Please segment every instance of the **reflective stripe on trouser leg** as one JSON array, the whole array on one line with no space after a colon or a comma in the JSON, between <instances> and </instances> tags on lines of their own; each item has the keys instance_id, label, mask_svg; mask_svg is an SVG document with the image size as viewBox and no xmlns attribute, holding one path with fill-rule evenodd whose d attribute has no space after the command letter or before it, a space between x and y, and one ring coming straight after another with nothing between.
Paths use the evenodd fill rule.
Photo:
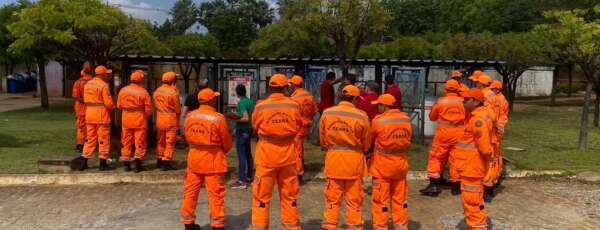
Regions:
<instances>
[{"instance_id":1,"label":"reflective stripe on trouser leg","mask_svg":"<svg viewBox=\"0 0 600 230\"><path fill-rule=\"evenodd\" d=\"M177 130L175 127L174 129L170 129L166 131L165 143L165 147L164 152L161 160L170 161L172 158L175 150L175 146L177 141Z\"/></svg>"},{"instance_id":2,"label":"reflective stripe on trouser leg","mask_svg":"<svg viewBox=\"0 0 600 230\"><path fill-rule=\"evenodd\" d=\"M86 135L87 137L86 131L85 116L77 116L76 119L76 142L79 146L79 144L84 145L86 142Z\"/></svg>"},{"instance_id":3,"label":"reflective stripe on trouser leg","mask_svg":"<svg viewBox=\"0 0 600 230\"><path fill-rule=\"evenodd\" d=\"M325 194L326 202L326 206L324 212L324 222L322 227L326 229L337 229L339 222L339 218L343 194L343 190L345 182L345 180L340 180L328 178L326 183Z\"/></svg>"},{"instance_id":4,"label":"reflective stripe on trouser leg","mask_svg":"<svg viewBox=\"0 0 600 230\"><path fill-rule=\"evenodd\" d=\"M87 124L86 127L87 140L83 150L82 156L88 159L92 157L94 151L95 151L98 141L98 133L97 133L99 125L93 124Z\"/></svg>"},{"instance_id":5,"label":"reflective stripe on trouser leg","mask_svg":"<svg viewBox=\"0 0 600 230\"><path fill-rule=\"evenodd\" d=\"M387 180L379 178L373 178L372 194L371 207L373 223L373 229L387 229L389 217L389 208L388 208L390 193L390 184Z\"/></svg>"},{"instance_id":6,"label":"reflective stripe on trouser leg","mask_svg":"<svg viewBox=\"0 0 600 230\"><path fill-rule=\"evenodd\" d=\"M120 160L123 161L130 161L131 157L131 150L134 143L134 130L132 129L122 128L121 139L121 146L122 144L121 151L121 155Z\"/></svg>"},{"instance_id":7,"label":"reflective stripe on trouser leg","mask_svg":"<svg viewBox=\"0 0 600 230\"><path fill-rule=\"evenodd\" d=\"M99 125L97 133L98 133L99 153L99 159L108 159L110 155L109 156L110 148L110 125L108 124Z\"/></svg>"},{"instance_id":8,"label":"reflective stripe on trouser leg","mask_svg":"<svg viewBox=\"0 0 600 230\"><path fill-rule=\"evenodd\" d=\"M134 134L135 140L135 159L138 159L145 160L147 142L146 141L146 127L142 127L144 128L136 129Z\"/></svg>"},{"instance_id":9,"label":"reflective stripe on trouser leg","mask_svg":"<svg viewBox=\"0 0 600 230\"><path fill-rule=\"evenodd\" d=\"M363 222L362 211L362 203L364 199L364 193L362 183L362 179L356 179L352 180L347 180L344 187L345 196L346 204L346 212L345 216L346 222L346 226L352 228L361 227L358 229L362 229Z\"/></svg>"},{"instance_id":10,"label":"reflective stripe on trouser leg","mask_svg":"<svg viewBox=\"0 0 600 230\"><path fill-rule=\"evenodd\" d=\"M394 226L408 226L408 207L407 200L408 186L406 180L395 180L391 182L390 190L391 194L391 204L392 214Z\"/></svg>"},{"instance_id":11,"label":"reflective stripe on trouser leg","mask_svg":"<svg viewBox=\"0 0 600 230\"><path fill-rule=\"evenodd\" d=\"M276 168L267 168L258 166L256 167L255 178L252 188L253 199L252 204L252 229L264 229L268 228L269 224L270 201L272 197L273 187L277 178Z\"/></svg>"},{"instance_id":12,"label":"reflective stripe on trouser leg","mask_svg":"<svg viewBox=\"0 0 600 230\"><path fill-rule=\"evenodd\" d=\"M450 147L449 145L437 143L434 143L431 148L428 158L427 170L429 178L439 179L440 178L446 164L448 160Z\"/></svg>"},{"instance_id":13,"label":"reflective stripe on trouser leg","mask_svg":"<svg viewBox=\"0 0 600 230\"><path fill-rule=\"evenodd\" d=\"M209 209L211 221L211 227L224 227L225 223L225 185L224 174L212 174L204 176L204 180L206 185L208 196Z\"/></svg>"},{"instance_id":14,"label":"reflective stripe on trouser leg","mask_svg":"<svg viewBox=\"0 0 600 230\"><path fill-rule=\"evenodd\" d=\"M487 213L484 208L483 193L483 185L480 178L467 178L463 177L461 181L462 182L461 191L461 195L465 218L466 222L470 229L487 229Z\"/></svg>"},{"instance_id":15,"label":"reflective stripe on trouser leg","mask_svg":"<svg viewBox=\"0 0 600 230\"><path fill-rule=\"evenodd\" d=\"M299 186L297 173L294 165L282 167L277 169L277 177L278 189L280 197L281 211L281 221L285 228L290 230L295 229L299 229L300 225L299 211L297 205L298 196L299 192Z\"/></svg>"},{"instance_id":16,"label":"reflective stripe on trouser leg","mask_svg":"<svg viewBox=\"0 0 600 230\"><path fill-rule=\"evenodd\" d=\"M181 207L180 211L181 221L184 224L191 224L195 222L196 216L196 210L197 202L200 190L200 186L204 178L199 174L192 173L190 172L186 172L184 178L184 187L183 191L184 193Z\"/></svg>"}]
</instances>

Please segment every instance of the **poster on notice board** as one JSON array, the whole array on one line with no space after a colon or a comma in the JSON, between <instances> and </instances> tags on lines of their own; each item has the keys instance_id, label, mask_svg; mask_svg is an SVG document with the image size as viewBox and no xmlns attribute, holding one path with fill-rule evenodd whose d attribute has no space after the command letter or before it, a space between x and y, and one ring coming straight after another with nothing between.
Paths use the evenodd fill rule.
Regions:
<instances>
[{"instance_id":1,"label":"poster on notice board","mask_svg":"<svg viewBox=\"0 0 600 230\"><path fill-rule=\"evenodd\" d=\"M246 89L246 92L252 92L251 89L251 83L254 76L254 72L242 72L232 71L227 73L228 79L228 106L231 107L236 107L239 100L239 99L236 94L235 90L237 86L241 84L245 85Z\"/></svg>"}]
</instances>

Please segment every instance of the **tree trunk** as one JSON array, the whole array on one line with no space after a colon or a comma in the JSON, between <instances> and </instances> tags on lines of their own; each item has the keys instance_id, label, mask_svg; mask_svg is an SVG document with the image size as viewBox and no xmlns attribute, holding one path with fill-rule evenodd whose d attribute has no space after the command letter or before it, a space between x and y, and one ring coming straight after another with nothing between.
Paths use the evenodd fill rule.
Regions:
<instances>
[{"instance_id":1,"label":"tree trunk","mask_svg":"<svg viewBox=\"0 0 600 230\"><path fill-rule=\"evenodd\" d=\"M594 116L593 123L594 127L600 127L600 90L596 90L596 98L595 103Z\"/></svg>"},{"instance_id":2,"label":"tree trunk","mask_svg":"<svg viewBox=\"0 0 600 230\"><path fill-rule=\"evenodd\" d=\"M572 80L573 78L572 73L572 69L573 65L569 64L568 71L569 71L568 76L568 97L571 97L572 95Z\"/></svg>"},{"instance_id":3,"label":"tree trunk","mask_svg":"<svg viewBox=\"0 0 600 230\"><path fill-rule=\"evenodd\" d=\"M558 88L558 67L555 67L553 72L552 83L551 99L550 102L551 105L555 105L557 91L558 91L557 86Z\"/></svg>"},{"instance_id":4,"label":"tree trunk","mask_svg":"<svg viewBox=\"0 0 600 230\"><path fill-rule=\"evenodd\" d=\"M584 104L582 113L580 126L579 145L579 149L582 150L586 150L587 148L588 132L589 114L590 100L592 92L592 83L588 82L584 99Z\"/></svg>"},{"instance_id":5,"label":"tree trunk","mask_svg":"<svg viewBox=\"0 0 600 230\"><path fill-rule=\"evenodd\" d=\"M513 107L516 96L517 79L513 79L510 85L511 89L510 88L509 103L509 111L512 112L513 112Z\"/></svg>"},{"instance_id":6,"label":"tree trunk","mask_svg":"<svg viewBox=\"0 0 600 230\"><path fill-rule=\"evenodd\" d=\"M40 59L37 59L37 63L39 71L39 83L40 89L41 107L43 111L47 111L49 108L49 103L47 87L46 80L45 66L46 62Z\"/></svg>"}]
</instances>

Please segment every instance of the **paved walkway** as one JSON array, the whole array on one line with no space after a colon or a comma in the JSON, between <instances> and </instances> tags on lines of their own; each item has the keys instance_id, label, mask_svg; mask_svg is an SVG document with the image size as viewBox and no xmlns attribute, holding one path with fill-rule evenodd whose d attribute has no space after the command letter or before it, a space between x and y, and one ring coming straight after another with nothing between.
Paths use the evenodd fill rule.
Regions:
<instances>
[{"instance_id":1,"label":"paved walkway","mask_svg":"<svg viewBox=\"0 0 600 230\"><path fill-rule=\"evenodd\" d=\"M0 188L0 229L162 229L183 229L179 222L178 212L182 195L182 184L118 184L117 185L4 187ZM600 185L590 185L564 179L556 180L523 180L507 180L504 187L493 203L486 205L496 229L596 229L600 224ZM410 219L410 229L456 229L462 217L462 210L459 197L449 195L445 190L439 198L421 197L416 190L425 185L425 181L410 181L409 201ZM301 188L301 196L299 203L304 228L309 230L318 229L321 222L324 203L324 182L312 182ZM250 222L250 206L251 194L250 190L227 190L227 229L247 229ZM207 204L204 190L198 205L198 223L207 228ZM278 201L274 201L272 207L272 229L280 229ZM364 208L366 224L370 224L369 196L366 196Z\"/></svg>"},{"instance_id":2,"label":"paved walkway","mask_svg":"<svg viewBox=\"0 0 600 230\"><path fill-rule=\"evenodd\" d=\"M33 97L33 93L27 93L25 94L0 94L0 112L4 112L9 111L23 109L38 107L40 106L40 97ZM71 99L63 98L49 98L51 104L56 102L65 101Z\"/></svg>"}]
</instances>

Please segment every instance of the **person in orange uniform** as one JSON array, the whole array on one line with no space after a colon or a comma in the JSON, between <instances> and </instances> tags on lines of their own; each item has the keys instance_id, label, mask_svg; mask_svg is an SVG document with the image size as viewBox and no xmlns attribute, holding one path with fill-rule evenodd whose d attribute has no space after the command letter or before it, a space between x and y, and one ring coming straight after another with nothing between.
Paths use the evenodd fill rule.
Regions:
<instances>
[{"instance_id":1,"label":"person in orange uniform","mask_svg":"<svg viewBox=\"0 0 600 230\"><path fill-rule=\"evenodd\" d=\"M85 111L86 109L84 101L84 87L86 83L92 79L92 68L90 64L86 62L83 66L83 68L80 72L81 76L74 84L72 88L72 97L75 101L74 106L74 110L76 117L76 148L79 152L83 152L83 147L86 141L86 134Z\"/></svg>"},{"instance_id":2,"label":"person in orange uniform","mask_svg":"<svg viewBox=\"0 0 600 230\"><path fill-rule=\"evenodd\" d=\"M388 205L391 197L391 211L394 228L396 230L404 230L408 229L408 211L407 198L408 188L406 178L408 171L408 166L407 151L411 143L412 131L411 121L407 114L402 112L397 108L396 99L390 93L379 96L378 100L372 103L378 105L378 109L381 114L375 117L372 123L372 130L374 142L374 149L372 158L370 162L370 173L373 178L372 203L373 229L378 230L388 230Z\"/></svg>"},{"instance_id":3,"label":"person in orange uniform","mask_svg":"<svg viewBox=\"0 0 600 230\"><path fill-rule=\"evenodd\" d=\"M491 140L493 129L493 122L490 116L488 109L483 105L485 101L483 93L481 89L472 89L462 94L465 100L464 104L467 114L464 133L456 146L456 162L461 179L461 196L465 219L469 229L487 229L487 212L484 207L483 193L484 193L483 179L488 169L489 164L488 162L494 152Z\"/></svg>"},{"instance_id":4,"label":"person in orange uniform","mask_svg":"<svg viewBox=\"0 0 600 230\"><path fill-rule=\"evenodd\" d=\"M297 135L303 130L304 124L298 103L285 95L288 89L289 82L286 76L282 74L274 74L269 81L270 96L263 100L258 102L252 115L252 125L259 137L255 152L255 161L256 167L255 178L252 190L253 197L252 206L252 229L256 230L269 228L270 201L272 196L273 186L277 184L280 196L281 214L281 219L284 229L301 229L297 202L299 191L299 183L296 170L297 148Z\"/></svg>"},{"instance_id":5,"label":"person in orange uniform","mask_svg":"<svg viewBox=\"0 0 600 230\"><path fill-rule=\"evenodd\" d=\"M451 79L455 80L460 83L460 87L459 92L464 92L469 90L469 88L466 84L462 83L462 72L458 70L455 70L452 72Z\"/></svg>"},{"instance_id":6,"label":"person in orange uniform","mask_svg":"<svg viewBox=\"0 0 600 230\"><path fill-rule=\"evenodd\" d=\"M362 203L364 198L363 185L363 179L367 174L365 154L370 148L372 143L369 119L366 113L355 107L360 99L360 91L355 85L347 85L341 90L339 104L324 111L320 121L320 145L327 150L325 161L324 173L327 178L327 182L325 194L326 200L326 208L324 212L324 218L323 229L338 229L339 216L343 197L345 195L346 205L346 229L362 229L363 225L362 210Z\"/></svg>"},{"instance_id":7,"label":"person in orange uniform","mask_svg":"<svg viewBox=\"0 0 600 230\"><path fill-rule=\"evenodd\" d=\"M112 75L112 71L104 66L99 66L95 68L95 77L86 83L84 89L84 102L86 106L86 111L85 116L87 140L83 150L82 159L79 169L84 170L88 168L87 161L91 158L97 144L99 149L98 154L100 161L99 170L104 171L112 169L106 161L109 157L110 145L110 135L111 113L114 109L114 105L112 97L110 93L108 82Z\"/></svg>"},{"instance_id":8,"label":"person in orange uniform","mask_svg":"<svg viewBox=\"0 0 600 230\"><path fill-rule=\"evenodd\" d=\"M153 97L156 113L157 145L157 167L162 171L175 170L171 163L175 149L175 145L177 141L177 133L179 125L179 116L181 112L181 107L178 90L176 85L177 75L175 72L165 72L162 77L162 85L153 92Z\"/></svg>"},{"instance_id":9,"label":"person in orange uniform","mask_svg":"<svg viewBox=\"0 0 600 230\"><path fill-rule=\"evenodd\" d=\"M224 115L216 111L216 97L221 94L209 88L206 88L198 92L198 99L200 103L200 107L187 115L184 124L184 134L190 146L187 161L188 162L184 181L184 195L180 212L182 221L186 230L199 230L200 226L195 224L196 214L196 208L201 185L204 184L207 190L210 216L211 221L210 224L213 230L219 230L224 229L225 223L225 174L227 171L227 166L226 154L232 147L232 137Z\"/></svg>"},{"instance_id":10,"label":"person in orange uniform","mask_svg":"<svg viewBox=\"0 0 600 230\"><path fill-rule=\"evenodd\" d=\"M145 170L142 165L142 162L145 158L146 150L146 142L147 120L152 111L150 97L147 91L141 84L144 79L144 71L138 70L131 74L130 79L131 84L121 89L118 95L117 108L122 110L122 120L121 118L122 128L121 140L122 146L120 160L123 162L125 171L131 171L131 149L135 145L135 172L140 172Z\"/></svg>"},{"instance_id":11,"label":"person in orange uniform","mask_svg":"<svg viewBox=\"0 0 600 230\"><path fill-rule=\"evenodd\" d=\"M463 100L458 94L461 87L459 82L455 80L448 80L445 87L446 95L440 98L433 107L429 115L431 121L437 121L438 123L432 145L429 153L427 170L430 182L428 186L420 191L423 195L432 196L437 196L441 191L438 186L441 182L444 168L450 157L450 173L451 171L450 180L452 183L452 194L458 195L460 188L459 176L452 169L455 165L450 156L463 132L464 127L465 110L463 104Z\"/></svg>"},{"instance_id":12,"label":"person in orange uniform","mask_svg":"<svg viewBox=\"0 0 600 230\"><path fill-rule=\"evenodd\" d=\"M290 80L291 86L293 92L290 97L300 105L300 111L304 122L303 123L304 125L296 140L297 142L297 148L298 156L296 160L296 168L298 175L299 182L303 184L304 164L304 139L309 135L314 115L317 111L317 106L312 95L306 90L302 86L303 82L303 78L298 75L294 75Z\"/></svg>"},{"instance_id":13,"label":"person in orange uniform","mask_svg":"<svg viewBox=\"0 0 600 230\"><path fill-rule=\"evenodd\" d=\"M495 196L494 189L498 182L503 166L503 162L501 145L504 133L504 130L508 122L508 116L509 106L507 101L501 91L502 87L502 82L494 80L489 88L494 93L493 97L486 101L491 101L493 112L497 119L496 118L495 128L492 136L492 140L494 148L494 154L490 163L490 168L484 180L485 189L484 200L487 202L491 202L493 197Z\"/></svg>"}]
</instances>

